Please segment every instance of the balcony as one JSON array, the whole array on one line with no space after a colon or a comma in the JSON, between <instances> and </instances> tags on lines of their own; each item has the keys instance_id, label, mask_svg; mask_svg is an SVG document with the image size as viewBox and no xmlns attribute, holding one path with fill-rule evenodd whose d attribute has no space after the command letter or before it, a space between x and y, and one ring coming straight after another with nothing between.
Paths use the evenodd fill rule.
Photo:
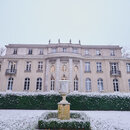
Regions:
<instances>
[{"instance_id":1,"label":"balcony","mask_svg":"<svg viewBox=\"0 0 130 130\"><path fill-rule=\"evenodd\" d=\"M112 76L116 76L121 77L121 71L117 70L115 71L110 71L110 75Z\"/></svg>"},{"instance_id":2,"label":"balcony","mask_svg":"<svg viewBox=\"0 0 130 130\"><path fill-rule=\"evenodd\" d=\"M6 75L15 75L17 71L16 69L6 69Z\"/></svg>"}]
</instances>

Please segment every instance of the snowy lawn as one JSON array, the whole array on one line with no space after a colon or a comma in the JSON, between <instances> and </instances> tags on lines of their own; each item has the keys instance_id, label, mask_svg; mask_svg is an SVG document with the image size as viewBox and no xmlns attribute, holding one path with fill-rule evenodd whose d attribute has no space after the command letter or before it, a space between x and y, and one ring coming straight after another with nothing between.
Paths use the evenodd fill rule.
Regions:
<instances>
[{"instance_id":1,"label":"snowy lawn","mask_svg":"<svg viewBox=\"0 0 130 130\"><path fill-rule=\"evenodd\" d=\"M34 130L37 125L38 121L38 120L41 116L43 114L49 111L43 110L0 110L0 130ZM122 111L124 112L116 111L82 111L81 113L85 114L89 117L92 128L92 130L130 130L130 112L128 112ZM52 110L51 112L53 112Z\"/></svg>"}]
</instances>

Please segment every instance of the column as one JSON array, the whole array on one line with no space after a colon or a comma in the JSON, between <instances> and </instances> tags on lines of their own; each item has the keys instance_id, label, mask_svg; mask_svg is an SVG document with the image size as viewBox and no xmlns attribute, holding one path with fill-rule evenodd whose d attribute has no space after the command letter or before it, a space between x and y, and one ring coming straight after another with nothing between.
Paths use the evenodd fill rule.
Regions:
<instances>
[{"instance_id":1,"label":"column","mask_svg":"<svg viewBox=\"0 0 130 130\"><path fill-rule=\"evenodd\" d=\"M83 62L84 61L80 60L80 85L79 83L80 87L79 85L79 91L83 92L84 91L83 80Z\"/></svg>"},{"instance_id":2,"label":"column","mask_svg":"<svg viewBox=\"0 0 130 130\"><path fill-rule=\"evenodd\" d=\"M56 81L55 86L55 91L59 91L59 86L60 74L60 70L61 72L60 67L60 61L59 57L56 61L56 73L55 74L56 76L55 83Z\"/></svg>"},{"instance_id":3,"label":"column","mask_svg":"<svg viewBox=\"0 0 130 130\"><path fill-rule=\"evenodd\" d=\"M73 64L72 63L72 59L69 59L69 91L72 92L74 88L73 87L73 83L72 85L73 80L72 71Z\"/></svg>"},{"instance_id":4,"label":"column","mask_svg":"<svg viewBox=\"0 0 130 130\"><path fill-rule=\"evenodd\" d=\"M45 91L49 91L50 90L49 86L50 88L49 83L50 79L49 78L49 60L47 58L45 66L45 88L44 86Z\"/></svg>"}]
</instances>

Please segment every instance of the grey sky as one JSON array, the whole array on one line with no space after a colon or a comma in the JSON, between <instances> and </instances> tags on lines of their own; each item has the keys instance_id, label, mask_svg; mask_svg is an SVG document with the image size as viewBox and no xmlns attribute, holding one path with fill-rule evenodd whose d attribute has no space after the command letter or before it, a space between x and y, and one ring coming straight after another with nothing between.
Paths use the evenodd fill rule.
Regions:
<instances>
[{"instance_id":1,"label":"grey sky","mask_svg":"<svg viewBox=\"0 0 130 130\"><path fill-rule=\"evenodd\" d=\"M118 44L125 47L129 48L130 44L130 0L0 0L0 42L1 46L11 43L22 43L27 44L25 43L31 44L30 43L34 44L38 43L39 44L47 44L49 39L54 43L56 43L59 37L61 40L61 42L68 42L71 37L73 43L78 43L79 38L82 44L88 44L92 45L99 44L109 45Z\"/></svg>"}]
</instances>

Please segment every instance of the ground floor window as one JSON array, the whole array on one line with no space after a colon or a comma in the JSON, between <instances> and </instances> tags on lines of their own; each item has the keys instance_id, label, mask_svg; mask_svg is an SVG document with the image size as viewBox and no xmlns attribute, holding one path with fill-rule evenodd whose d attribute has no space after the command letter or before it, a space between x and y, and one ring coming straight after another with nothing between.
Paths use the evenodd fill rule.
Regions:
<instances>
[{"instance_id":1,"label":"ground floor window","mask_svg":"<svg viewBox=\"0 0 130 130\"><path fill-rule=\"evenodd\" d=\"M116 79L114 79L113 82L114 91L119 91L119 87L118 80Z\"/></svg>"},{"instance_id":2,"label":"ground floor window","mask_svg":"<svg viewBox=\"0 0 130 130\"><path fill-rule=\"evenodd\" d=\"M30 84L30 78L25 78L24 86L24 90L29 90Z\"/></svg>"},{"instance_id":3,"label":"ground floor window","mask_svg":"<svg viewBox=\"0 0 130 130\"><path fill-rule=\"evenodd\" d=\"M42 78L37 78L36 86L36 90L41 90L42 88Z\"/></svg>"},{"instance_id":4,"label":"ground floor window","mask_svg":"<svg viewBox=\"0 0 130 130\"><path fill-rule=\"evenodd\" d=\"M129 91L130 89L130 78L128 81L129 87Z\"/></svg>"},{"instance_id":5,"label":"ground floor window","mask_svg":"<svg viewBox=\"0 0 130 130\"><path fill-rule=\"evenodd\" d=\"M98 86L98 90L101 91L103 91L103 81L100 77L97 81Z\"/></svg>"},{"instance_id":6,"label":"ground floor window","mask_svg":"<svg viewBox=\"0 0 130 130\"><path fill-rule=\"evenodd\" d=\"M74 91L78 91L78 78L77 75L74 79Z\"/></svg>"},{"instance_id":7,"label":"ground floor window","mask_svg":"<svg viewBox=\"0 0 130 130\"><path fill-rule=\"evenodd\" d=\"M55 86L55 80L53 76L51 76L51 86L50 90L54 90Z\"/></svg>"},{"instance_id":8,"label":"ground floor window","mask_svg":"<svg viewBox=\"0 0 130 130\"><path fill-rule=\"evenodd\" d=\"M91 79L87 78L85 82L86 90L87 91L91 91Z\"/></svg>"},{"instance_id":9,"label":"ground floor window","mask_svg":"<svg viewBox=\"0 0 130 130\"><path fill-rule=\"evenodd\" d=\"M11 76L8 80L8 88L6 89L11 90L12 90L13 86L13 80L14 80Z\"/></svg>"}]
</instances>

